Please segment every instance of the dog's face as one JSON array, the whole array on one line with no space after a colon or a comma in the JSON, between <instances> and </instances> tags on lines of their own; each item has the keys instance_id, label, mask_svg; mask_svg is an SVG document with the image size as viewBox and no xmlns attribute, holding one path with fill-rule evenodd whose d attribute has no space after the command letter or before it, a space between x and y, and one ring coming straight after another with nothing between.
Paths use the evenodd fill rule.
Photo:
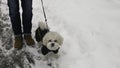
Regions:
<instances>
[{"instance_id":1,"label":"dog's face","mask_svg":"<svg viewBox=\"0 0 120 68\"><path fill-rule=\"evenodd\" d=\"M43 40L43 44L50 50L57 50L59 47L60 49L60 47L63 43L63 39L61 35L60 35L56 32L50 32L52 31L48 32L44 37Z\"/></svg>"}]
</instances>

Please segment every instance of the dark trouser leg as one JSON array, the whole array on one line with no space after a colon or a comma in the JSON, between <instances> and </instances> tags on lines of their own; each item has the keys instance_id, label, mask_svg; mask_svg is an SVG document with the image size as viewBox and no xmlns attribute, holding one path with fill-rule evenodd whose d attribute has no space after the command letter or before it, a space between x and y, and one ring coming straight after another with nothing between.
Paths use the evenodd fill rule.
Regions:
<instances>
[{"instance_id":1,"label":"dark trouser leg","mask_svg":"<svg viewBox=\"0 0 120 68\"><path fill-rule=\"evenodd\" d=\"M23 14L22 12L22 17L23 29L23 33L26 34L31 34L32 22L32 14L33 16L32 11L32 0L21 0L22 4Z\"/></svg>"},{"instance_id":2,"label":"dark trouser leg","mask_svg":"<svg viewBox=\"0 0 120 68\"><path fill-rule=\"evenodd\" d=\"M10 17L12 25L13 30L15 35L21 35L22 34L21 25L20 15L19 10L19 0L8 0L9 12Z\"/></svg>"}]
</instances>

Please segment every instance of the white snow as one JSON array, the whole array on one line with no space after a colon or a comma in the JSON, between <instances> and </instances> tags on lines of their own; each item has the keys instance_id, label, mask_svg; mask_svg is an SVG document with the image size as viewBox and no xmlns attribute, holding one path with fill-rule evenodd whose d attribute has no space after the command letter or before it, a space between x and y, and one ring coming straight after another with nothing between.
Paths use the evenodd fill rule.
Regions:
<instances>
[{"instance_id":1,"label":"white snow","mask_svg":"<svg viewBox=\"0 0 120 68\"><path fill-rule=\"evenodd\" d=\"M60 67L61 68L120 68L120 0L43 0L44 2L46 14L47 14L48 24L51 30L59 32L64 38L64 43L62 47L60 52L61 56L57 61L59 63ZM38 22L40 21L44 21L44 17L42 11L41 4L40 0L33 0L33 29L32 31L34 36L35 29L38 27ZM46 67L42 62L36 60L36 64L37 63L33 68L48 68L50 67Z\"/></svg>"},{"instance_id":2,"label":"white snow","mask_svg":"<svg viewBox=\"0 0 120 68\"><path fill-rule=\"evenodd\" d=\"M60 68L120 68L120 25L120 0L44 0L44 3L47 16L48 20L48 24L52 31L53 30L59 32L64 38L64 43L61 49L61 50L65 52L65 54L60 57L58 61L60 65ZM34 13L35 11L33 23L37 23L36 21L43 20L44 22L44 20L41 7L40 6L40 0L35 0L34 3ZM38 18L42 18L43 19L38 19ZM37 25L35 24L34 25L33 27Z\"/></svg>"},{"instance_id":3,"label":"white snow","mask_svg":"<svg viewBox=\"0 0 120 68\"><path fill-rule=\"evenodd\" d=\"M53 30L59 32L64 38L64 43L61 49L61 50L65 52L65 55L61 55L61 56L58 61L60 65L60 68L120 68L120 26L119 27L120 23L120 0L44 0L44 3L47 16L48 20L48 24L52 31ZM44 20L41 7L40 0L35 0L34 3L34 16L33 23L37 23L36 21L43 20L44 22ZM37 25L35 24L34 25L33 27Z\"/></svg>"}]
</instances>

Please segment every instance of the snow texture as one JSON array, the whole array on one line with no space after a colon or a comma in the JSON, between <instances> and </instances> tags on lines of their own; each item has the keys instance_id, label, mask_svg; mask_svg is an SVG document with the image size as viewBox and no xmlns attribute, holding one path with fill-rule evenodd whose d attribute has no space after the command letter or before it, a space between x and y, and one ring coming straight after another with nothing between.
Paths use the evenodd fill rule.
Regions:
<instances>
[{"instance_id":1,"label":"snow texture","mask_svg":"<svg viewBox=\"0 0 120 68\"><path fill-rule=\"evenodd\" d=\"M58 63L59 67L60 68L120 68L120 18L120 0L43 0L44 2L45 10L47 15L48 23L50 30L55 31L61 34L64 38L64 43L60 49L60 53L59 51L60 57L54 62ZM14 55L15 58L18 58L15 54L11 47L13 43L12 42L12 36L13 36L10 23L8 16L8 8L6 4L7 2L6 0L2 0L2 4L0 6L0 44L3 46L0 46L0 64L0 68L19 68L20 66L24 66L20 68L22 68L26 67L23 65L29 65L25 68L49 68L51 67L47 66L45 61L40 60L40 55L41 54L37 53L38 48L27 49L23 49L22 55L18 57L24 57L17 61L14 60L9 62L7 61L13 59L13 57L9 55ZM39 20L40 21L44 21L44 17L42 11L41 3L40 0L33 0L33 19L32 24L33 22L33 27L32 32L34 37L35 30L37 29ZM28 62L21 65L22 60L23 61ZM28 57L27 56L29 57L31 55L30 60L31 60L30 62ZM3 47L4 42L6 42L6 43ZM8 63L8 66L4 65ZM19 11L22 13L22 10ZM10 32L11 33L6 33L6 32ZM7 46L11 45L10 46L10 47ZM17 64L21 63L20 64L20 65ZM1 66L3 66L5 67L1 67ZM23 50L28 50L26 51Z\"/></svg>"}]
</instances>

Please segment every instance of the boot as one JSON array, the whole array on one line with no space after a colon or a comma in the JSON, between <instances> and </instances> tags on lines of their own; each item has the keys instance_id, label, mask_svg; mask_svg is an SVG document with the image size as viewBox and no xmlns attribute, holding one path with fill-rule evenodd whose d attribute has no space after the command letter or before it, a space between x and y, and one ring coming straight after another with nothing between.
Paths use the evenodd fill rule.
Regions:
<instances>
[{"instance_id":1,"label":"boot","mask_svg":"<svg viewBox=\"0 0 120 68\"><path fill-rule=\"evenodd\" d=\"M23 45L23 40L22 36L16 36L14 40L14 48L19 49L21 49Z\"/></svg>"},{"instance_id":2,"label":"boot","mask_svg":"<svg viewBox=\"0 0 120 68\"><path fill-rule=\"evenodd\" d=\"M24 35L24 38L28 46L32 46L35 45L35 41L33 39L31 35Z\"/></svg>"}]
</instances>

